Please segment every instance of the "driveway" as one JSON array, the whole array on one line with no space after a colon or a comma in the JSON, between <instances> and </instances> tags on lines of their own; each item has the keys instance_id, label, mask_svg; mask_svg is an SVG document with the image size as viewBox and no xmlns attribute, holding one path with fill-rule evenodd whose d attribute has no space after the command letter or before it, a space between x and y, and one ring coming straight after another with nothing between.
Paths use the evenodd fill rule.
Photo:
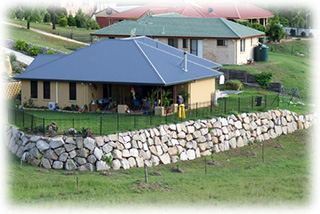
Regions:
<instances>
[{"instance_id":1,"label":"driveway","mask_svg":"<svg viewBox=\"0 0 320 214\"><path fill-rule=\"evenodd\" d=\"M19 61L25 64L30 65L34 59L34 58L21 53L10 49L5 47L0 46L0 50L2 50L6 53L11 54L9 53L14 53L16 56L18 61Z\"/></svg>"}]
</instances>

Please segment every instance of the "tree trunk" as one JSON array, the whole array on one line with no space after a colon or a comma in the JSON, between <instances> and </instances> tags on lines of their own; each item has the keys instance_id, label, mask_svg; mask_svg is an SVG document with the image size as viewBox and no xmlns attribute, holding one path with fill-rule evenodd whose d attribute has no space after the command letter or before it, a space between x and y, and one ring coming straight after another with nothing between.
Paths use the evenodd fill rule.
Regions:
<instances>
[{"instance_id":1,"label":"tree trunk","mask_svg":"<svg viewBox=\"0 0 320 214\"><path fill-rule=\"evenodd\" d=\"M55 13L53 13L52 18L52 29L55 30L56 29L55 24Z\"/></svg>"},{"instance_id":2,"label":"tree trunk","mask_svg":"<svg viewBox=\"0 0 320 214\"><path fill-rule=\"evenodd\" d=\"M27 24L27 29L30 29L30 21L28 21Z\"/></svg>"}]
</instances>

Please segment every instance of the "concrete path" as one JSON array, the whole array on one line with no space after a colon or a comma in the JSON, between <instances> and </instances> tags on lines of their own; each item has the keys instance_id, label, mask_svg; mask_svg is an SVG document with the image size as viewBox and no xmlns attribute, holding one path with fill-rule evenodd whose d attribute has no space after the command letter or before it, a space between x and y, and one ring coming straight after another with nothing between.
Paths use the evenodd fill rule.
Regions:
<instances>
[{"instance_id":1,"label":"concrete path","mask_svg":"<svg viewBox=\"0 0 320 214\"><path fill-rule=\"evenodd\" d=\"M32 28L29 29L31 30L38 33L48 36L49 36L60 39L65 40L71 42L73 42L84 45L89 45L91 44L81 42L76 40L71 39L61 36L50 33L36 29ZM7 22L3 21L0 22L0 23L11 26L21 28L27 28L27 27L20 25Z\"/></svg>"},{"instance_id":2,"label":"concrete path","mask_svg":"<svg viewBox=\"0 0 320 214\"><path fill-rule=\"evenodd\" d=\"M9 53L14 53L16 56L18 61L19 61L25 64L30 65L34 59L34 58L29 56L16 51L10 49L5 47L0 46L0 50L2 50L6 53L11 54Z\"/></svg>"}]
</instances>

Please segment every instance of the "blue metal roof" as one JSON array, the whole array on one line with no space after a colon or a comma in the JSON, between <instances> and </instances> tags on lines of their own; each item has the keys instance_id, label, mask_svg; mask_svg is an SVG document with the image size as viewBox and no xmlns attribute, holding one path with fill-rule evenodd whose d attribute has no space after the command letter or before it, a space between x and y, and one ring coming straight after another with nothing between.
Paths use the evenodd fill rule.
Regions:
<instances>
[{"instance_id":1,"label":"blue metal roof","mask_svg":"<svg viewBox=\"0 0 320 214\"><path fill-rule=\"evenodd\" d=\"M147 37L142 37L138 38L131 38L119 40L117 39L109 39L103 40L64 56L47 56L39 55L23 74L16 76L15 79L42 80L56 81L97 82L115 84L133 84L163 86L186 82L213 77L221 75L221 73L212 69L220 67L222 65L198 57L191 54L187 54L188 60L188 72L183 71L184 61L184 53L180 50L159 42Z\"/></svg>"}]
</instances>

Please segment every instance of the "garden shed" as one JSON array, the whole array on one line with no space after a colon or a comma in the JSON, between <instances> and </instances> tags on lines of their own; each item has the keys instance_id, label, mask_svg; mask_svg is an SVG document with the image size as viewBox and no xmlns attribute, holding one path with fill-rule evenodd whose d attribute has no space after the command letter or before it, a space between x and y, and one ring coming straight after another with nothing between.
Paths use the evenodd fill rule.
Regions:
<instances>
[{"instance_id":1,"label":"garden shed","mask_svg":"<svg viewBox=\"0 0 320 214\"><path fill-rule=\"evenodd\" d=\"M151 93L157 90L158 105L162 105L165 91L170 91L171 103L177 103L176 97L183 92L189 94L188 103L204 102L211 100L215 90L215 78L223 74L214 69L220 68L220 64L186 53L178 49L147 37L137 37L122 39L111 39L103 40L64 56L52 55L39 55L27 69L24 73L14 77L22 81L22 89L21 100L22 104L31 99L36 106L48 107L49 103L54 103L61 108L72 105L87 106L98 103L103 104L108 103L108 109L112 106L123 105L131 106L138 102L137 107L147 101Z\"/></svg>"}]
</instances>

